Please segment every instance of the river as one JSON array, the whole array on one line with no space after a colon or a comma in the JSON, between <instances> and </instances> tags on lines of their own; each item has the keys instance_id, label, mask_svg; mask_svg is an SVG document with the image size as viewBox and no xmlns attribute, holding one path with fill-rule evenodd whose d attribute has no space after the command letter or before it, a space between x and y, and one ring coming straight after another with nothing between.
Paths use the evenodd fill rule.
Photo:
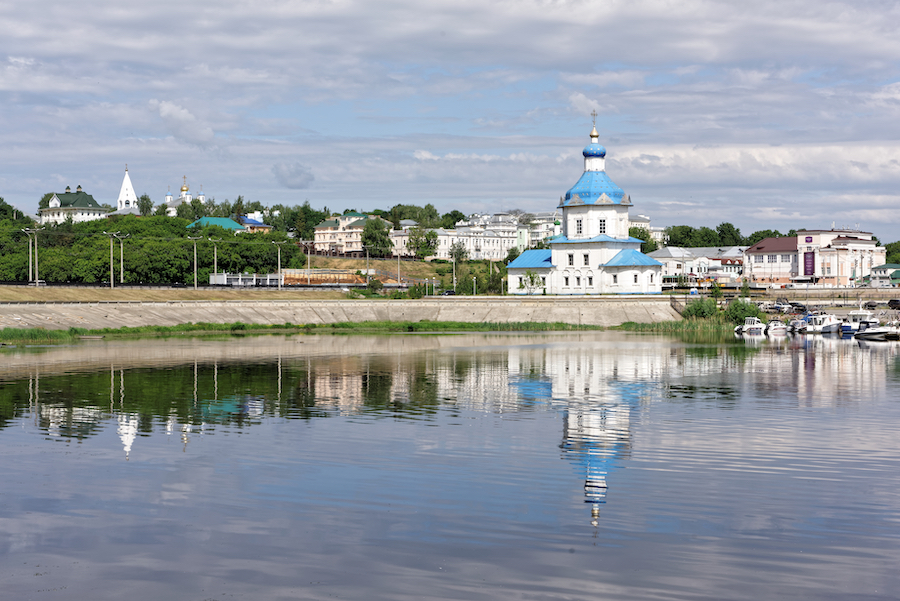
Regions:
<instances>
[{"instance_id":1,"label":"river","mask_svg":"<svg viewBox=\"0 0 900 601\"><path fill-rule=\"evenodd\" d=\"M753 341L684 342L668 337L610 332L571 333L348 336L309 335L109 341L93 339L73 346L0 348L0 589L8 599L224 600L229 599L634 599L894 599L900 587L900 345L811 337Z\"/></svg>"}]
</instances>

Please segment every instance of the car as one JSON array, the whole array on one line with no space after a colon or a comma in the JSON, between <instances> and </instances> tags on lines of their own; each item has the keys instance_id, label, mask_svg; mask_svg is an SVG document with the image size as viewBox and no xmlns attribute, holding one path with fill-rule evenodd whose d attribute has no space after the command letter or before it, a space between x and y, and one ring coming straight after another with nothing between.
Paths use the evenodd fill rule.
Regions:
<instances>
[{"instance_id":1,"label":"car","mask_svg":"<svg viewBox=\"0 0 900 601\"><path fill-rule=\"evenodd\" d=\"M447 290L442 291L441 295L444 296L451 296L456 294L455 290L449 289Z\"/></svg>"},{"instance_id":2,"label":"car","mask_svg":"<svg viewBox=\"0 0 900 601\"><path fill-rule=\"evenodd\" d=\"M887 305L889 309L896 310L900 310L900 299L892 299L888 301Z\"/></svg>"},{"instance_id":3,"label":"car","mask_svg":"<svg viewBox=\"0 0 900 601\"><path fill-rule=\"evenodd\" d=\"M873 310L877 308L879 302L872 300L871 301L867 301L864 305L865 309L869 310Z\"/></svg>"},{"instance_id":4,"label":"car","mask_svg":"<svg viewBox=\"0 0 900 601\"><path fill-rule=\"evenodd\" d=\"M800 313L806 313L809 309L803 304L798 302L794 302L790 304L793 312Z\"/></svg>"}]
</instances>

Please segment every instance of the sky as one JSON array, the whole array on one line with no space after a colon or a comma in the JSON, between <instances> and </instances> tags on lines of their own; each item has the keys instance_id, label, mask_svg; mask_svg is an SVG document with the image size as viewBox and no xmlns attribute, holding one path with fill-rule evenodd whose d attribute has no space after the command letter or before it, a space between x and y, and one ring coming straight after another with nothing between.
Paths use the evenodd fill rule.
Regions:
<instances>
[{"instance_id":1,"label":"sky","mask_svg":"<svg viewBox=\"0 0 900 601\"><path fill-rule=\"evenodd\" d=\"M44 193L80 185L99 202L115 204L127 164L135 190L160 204L169 188L177 195L182 182L218 201L244 196L246 201L367 211L399 204L431 204L443 212L551 211L580 176L594 110L601 143L607 148L606 173L633 198L632 212L650 217L652 226L733 224L746 235L758 230L853 228L874 233L883 243L900 239L900 3L791 0L753 2L604 0L554 1L393 0L156 2L139 5L105 0L74 2L0 2L0 197L32 215Z\"/></svg>"}]
</instances>

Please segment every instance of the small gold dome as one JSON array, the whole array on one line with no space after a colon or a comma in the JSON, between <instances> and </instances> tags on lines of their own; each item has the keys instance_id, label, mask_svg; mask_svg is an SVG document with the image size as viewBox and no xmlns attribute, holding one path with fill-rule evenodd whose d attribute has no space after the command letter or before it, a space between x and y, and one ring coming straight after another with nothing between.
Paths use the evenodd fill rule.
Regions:
<instances>
[{"instance_id":1,"label":"small gold dome","mask_svg":"<svg viewBox=\"0 0 900 601\"><path fill-rule=\"evenodd\" d=\"M599 137L599 135L597 131L595 126L594 126L590 135L590 137L594 138L595 137Z\"/></svg>"},{"instance_id":2,"label":"small gold dome","mask_svg":"<svg viewBox=\"0 0 900 601\"><path fill-rule=\"evenodd\" d=\"M189 186L188 188L187 184L185 184L181 187L181 191L183 192L185 192L189 191Z\"/></svg>"}]
</instances>

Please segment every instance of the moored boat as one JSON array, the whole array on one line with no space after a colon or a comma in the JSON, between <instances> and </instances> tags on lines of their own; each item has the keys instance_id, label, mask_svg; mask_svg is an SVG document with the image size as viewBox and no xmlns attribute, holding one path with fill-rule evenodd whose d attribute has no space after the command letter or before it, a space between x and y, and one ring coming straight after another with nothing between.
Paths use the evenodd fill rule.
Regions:
<instances>
[{"instance_id":1,"label":"moored boat","mask_svg":"<svg viewBox=\"0 0 900 601\"><path fill-rule=\"evenodd\" d=\"M734 329L735 334L742 335L761 335L765 334L766 324L757 317L745 317L744 324L736 326Z\"/></svg>"},{"instance_id":2,"label":"moored boat","mask_svg":"<svg viewBox=\"0 0 900 601\"><path fill-rule=\"evenodd\" d=\"M841 321L835 315L827 313L814 313L807 317L807 324L806 332L816 334L828 334L841 332Z\"/></svg>"},{"instance_id":3,"label":"moored boat","mask_svg":"<svg viewBox=\"0 0 900 601\"><path fill-rule=\"evenodd\" d=\"M771 320L767 325L765 331L766 335L772 336L775 335L787 335L788 328L786 324L779 320Z\"/></svg>"},{"instance_id":4,"label":"moored boat","mask_svg":"<svg viewBox=\"0 0 900 601\"><path fill-rule=\"evenodd\" d=\"M854 334L858 332L862 324L866 324L866 327L871 328L880 324L872 311L867 310L860 306L860 308L855 310L850 311L841 326L841 332L844 334Z\"/></svg>"}]
</instances>

